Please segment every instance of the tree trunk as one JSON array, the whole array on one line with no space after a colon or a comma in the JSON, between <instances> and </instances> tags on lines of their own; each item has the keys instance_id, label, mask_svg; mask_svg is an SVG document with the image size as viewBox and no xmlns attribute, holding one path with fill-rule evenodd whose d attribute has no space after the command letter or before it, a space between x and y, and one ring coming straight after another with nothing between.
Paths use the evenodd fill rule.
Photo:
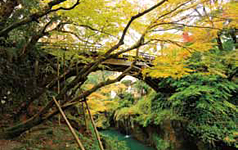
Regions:
<instances>
[{"instance_id":1,"label":"tree trunk","mask_svg":"<svg viewBox=\"0 0 238 150\"><path fill-rule=\"evenodd\" d=\"M36 115L29 119L25 122L23 122L12 127L10 127L6 129L2 132L0 132L0 139L11 139L17 137L23 133L24 132L30 129L35 126L39 125L40 124L47 119L44 119L37 114L38 115Z\"/></svg>"},{"instance_id":2,"label":"tree trunk","mask_svg":"<svg viewBox=\"0 0 238 150\"><path fill-rule=\"evenodd\" d=\"M222 41L221 40L220 33L219 33L217 38L217 42L219 50L222 50L220 51L224 50L223 47Z\"/></svg>"},{"instance_id":3,"label":"tree trunk","mask_svg":"<svg viewBox=\"0 0 238 150\"><path fill-rule=\"evenodd\" d=\"M12 127L7 128L3 131L0 131L0 139L11 139L16 137L20 135L24 132L42 123L60 112L56 111L50 112L48 111L54 106L54 102L52 99L40 112L26 121L18 124ZM65 86L57 96L57 99L62 99L64 95L68 90L72 88L82 80L78 80L81 78L79 77L77 78ZM69 107L67 107L63 109L67 109ZM77 82L75 81L76 79L77 81ZM84 82L86 79L83 81Z\"/></svg>"}]
</instances>

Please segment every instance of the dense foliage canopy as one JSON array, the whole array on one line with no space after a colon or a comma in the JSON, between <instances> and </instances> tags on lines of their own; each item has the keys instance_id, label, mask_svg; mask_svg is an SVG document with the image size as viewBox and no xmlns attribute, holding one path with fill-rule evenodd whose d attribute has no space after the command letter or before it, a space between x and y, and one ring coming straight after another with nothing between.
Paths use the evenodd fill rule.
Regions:
<instances>
[{"instance_id":1,"label":"dense foliage canopy","mask_svg":"<svg viewBox=\"0 0 238 150\"><path fill-rule=\"evenodd\" d=\"M238 89L237 85L238 63L238 2L234 0L153 0L146 1L138 0L121 0L115 1L103 0L0 0L0 103L1 115L0 119L11 120L12 126L8 126L9 121L1 123L1 127L6 127L0 134L0 138L13 138L55 116L58 112L52 99L53 95L60 102L63 109L76 107L85 113L84 106L88 103L98 125L103 128L107 117L97 116L103 112L108 112L116 121L127 120L132 120L146 127L150 125L161 125L165 119L182 121L186 126L186 130L192 138L197 139L213 147L227 145L237 148L237 96ZM127 74L145 81L147 85L138 81L133 84L125 81L117 84L111 84L122 80ZM141 99L135 98L132 93L125 92L128 86L135 88ZM116 101L112 100L110 96L111 90L117 94ZM116 76L104 70L123 72ZM95 72L102 69L101 73ZM153 93L149 86L153 88Z\"/></svg>"}]
</instances>

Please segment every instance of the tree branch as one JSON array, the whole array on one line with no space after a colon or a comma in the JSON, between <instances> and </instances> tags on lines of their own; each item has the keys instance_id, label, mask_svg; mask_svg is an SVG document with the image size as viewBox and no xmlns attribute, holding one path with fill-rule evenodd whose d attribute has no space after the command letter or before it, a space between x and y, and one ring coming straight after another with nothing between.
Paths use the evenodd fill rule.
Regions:
<instances>
[{"instance_id":1,"label":"tree branch","mask_svg":"<svg viewBox=\"0 0 238 150\"><path fill-rule=\"evenodd\" d=\"M99 30L88 25L78 25L81 27L87 28L93 31L96 31L110 36L115 37L115 36L109 33L105 32L101 30Z\"/></svg>"},{"instance_id":2,"label":"tree branch","mask_svg":"<svg viewBox=\"0 0 238 150\"><path fill-rule=\"evenodd\" d=\"M129 67L120 75L115 79L105 81L100 83L96 85L92 88L84 92L77 97L74 98L63 105L60 107L64 110L71 107L72 106L80 102L84 102L85 100L83 98L85 98L97 90L102 87L119 81L124 77L126 76L129 71L133 68L134 64L133 62L132 65ZM57 114L58 112L58 110L54 110L53 112L48 112L49 109L54 105L54 101L53 100L49 102L37 115L42 116L44 120L45 119L49 118ZM64 90L62 90L60 94L56 97L59 97L63 95L64 94ZM82 98L83 100L81 100Z\"/></svg>"},{"instance_id":3,"label":"tree branch","mask_svg":"<svg viewBox=\"0 0 238 150\"><path fill-rule=\"evenodd\" d=\"M127 33L129 28L134 20L135 20L141 17L155 9L163 4L167 1L169 0L162 0L162 1L151 7L142 12L137 14L137 15L131 17L131 18L124 29L120 38L119 42L106 52L105 56L109 55L112 52L118 48L122 45L124 44L124 39Z\"/></svg>"},{"instance_id":4,"label":"tree branch","mask_svg":"<svg viewBox=\"0 0 238 150\"><path fill-rule=\"evenodd\" d=\"M181 7L185 5L189 2L191 1L187 1L187 2L181 4L172 10L160 16L156 19L156 21L174 12L180 8Z\"/></svg>"},{"instance_id":5,"label":"tree branch","mask_svg":"<svg viewBox=\"0 0 238 150\"><path fill-rule=\"evenodd\" d=\"M38 34L33 35L27 43L23 46L20 56L22 58L31 50L33 49L35 45L38 41L39 39L48 34L48 32L46 32L47 27L52 23L55 21L52 20L47 23L46 24L38 33Z\"/></svg>"},{"instance_id":6,"label":"tree branch","mask_svg":"<svg viewBox=\"0 0 238 150\"><path fill-rule=\"evenodd\" d=\"M83 42L86 42L90 44L94 44L96 43L92 43L88 41L85 41L83 38L79 37L79 35L74 32L70 31L60 30L56 30L59 32L60 32L73 35L74 36L79 40Z\"/></svg>"},{"instance_id":7,"label":"tree branch","mask_svg":"<svg viewBox=\"0 0 238 150\"><path fill-rule=\"evenodd\" d=\"M117 49L122 45L124 44L124 39L127 32L129 28L133 21L142 16L150 12L156 8L160 6L167 1L169 0L164 0L160 2L148 9L147 9L141 13L139 13L136 15L131 17L130 21L129 21L124 29L122 34L118 43L110 48L103 56L103 57L100 58L93 63L88 66L82 70L82 72L85 71L83 76L82 77L78 77L78 81L81 78L83 78L89 74L90 72L96 68L97 68L98 65L107 59L108 59L113 55L110 55L113 51ZM144 39L144 35L142 35L142 36L138 42L140 45L143 39ZM137 46L136 48L138 48Z\"/></svg>"},{"instance_id":8,"label":"tree branch","mask_svg":"<svg viewBox=\"0 0 238 150\"><path fill-rule=\"evenodd\" d=\"M67 90L71 88L73 86L77 85L78 82L82 80L82 82L86 80L87 75L97 68L97 66L105 60L109 58L110 55L109 54L116 49L122 45L123 45L124 38L132 22L136 19L148 13L161 5L168 0L164 0L159 3L141 13L138 14L132 17L125 28L124 27L123 33L118 43L115 45L104 54L105 55L94 62L95 63L90 64L84 68L79 72L80 76L78 76L67 86L63 89L62 89L60 94L57 97L57 99L61 99L62 95L67 92ZM113 80L108 80L97 85L91 89L83 93L78 97L72 100L71 101L71 102L76 101L83 98L88 96L89 95L93 92L94 92L98 89L106 85L116 82L120 80L125 76L126 76L126 73L129 72L132 67L132 66L127 69L117 78ZM46 115L46 112L52 107L54 103L52 99L51 103L50 101L45 108L38 113L41 115ZM141 44L141 40L144 38L141 38L140 42L137 42Z\"/></svg>"},{"instance_id":9,"label":"tree branch","mask_svg":"<svg viewBox=\"0 0 238 150\"><path fill-rule=\"evenodd\" d=\"M72 7L66 8L60 7L56 9L52 9L52 7L57 5L67 0L55 0L53 1L49 3L48 2L48 7L47 7L41 12L39 12L32 14L26 18L21 20L17 22L12 24L5 28L0 31L0 37L2 37L6 35L11 31L16 28L26 24L30 23L34 21L38 21L38 19L50 13L55 12L61 10L70 10L74 8L79 4L79 0L77 0L77 1Z\"/></svg>"},{"instance_id":10,"label":"tree branch","mask_svg":"<svg viewBox=\"0 0 238 150\"><path fill-rule=\"evenodd\" d=\"M156 8L160 6L167 1L169 0L164 0L162 1L148 9L142 12L137 14L137 15L131 17L131 18L127 25L123 31L121 38L119 42L120 43L124 41L124 38L130 26L134 20L148 13Z\"/></svg>"},{"instance_id":11,"label":"tree branch","mask_svg":"<svg viewBox=\"0 0 238 150\"><path fill-rule=\"evenodd\" d=\"M164 23L159 23L151 27L153 28L160 25L168 25L169 24L174 25L178 25L178 27L187 27L196 28L207 29L218 30L222 30L222 29L214 27L204 26L189 25L181 23L171 22L162 22ZM155 31L159 31L157 30L152 30Z\"/></svg>"},{"instance_id":12,"label":"tree branch","mask_svg":"<svg viewBox=\"0 0 238 150\"><path fill-rule=\"evenodd\" d=\"M79 102L77 101L88 96L100 88L107 85L114 83L119 81L126 76L129 71L133 68L134 64L134 63L129 67L120 75L117 78L113 79L109 79L96 85L92 88L84 92L77 97L71 100L70 102Z\"/></svg>"},{"instance_id":13,"label":"tree branch","mask_svg":"<svg viewBox=\"0 0 238 150\"><path fill-rule=\"evenodd\" d=\"M148 43L140 42L143 40L144 36L142 36L138 42L132 46L124 50L123 50L111 55L112 57L116 57L124 53L128 52L132 50L137 49L142 46Z\"/></svg>"},{"instance_id":14,"label":"tree branch","mask_svg":"<svg viewBox=\"0 0 238 150\"><path fill-rule=\"evenodd\" d=\"M170 43L176 45L176 46L181 47L187 50L191 53L192 53L191 50L195 51L193 50L196 50L182 45L178 43L182 43L181 42L170 40L166 40L156 39L152 39L151 41L150 39L150 43L152 41L157 41Z\"/></svg>"}]
</instances>

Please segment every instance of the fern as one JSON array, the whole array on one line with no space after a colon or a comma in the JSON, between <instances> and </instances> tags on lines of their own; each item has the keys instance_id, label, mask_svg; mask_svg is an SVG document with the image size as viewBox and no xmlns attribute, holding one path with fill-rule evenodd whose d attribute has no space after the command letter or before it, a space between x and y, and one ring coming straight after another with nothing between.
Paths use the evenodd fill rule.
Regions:
<instances>
[{"instance_id":1,"label":"fern","mask_svg":"<svg viewBox=\"0 0 238 150\"><path fill-rule=\"evenodd\" d=\"M238 107L232 103L232 97L237 91L238 85L225 79L215 75L208 76L204 76L200 74L193 74L176 81L173 84L173 86L177 87L178 91L169 98L169 100L171 103L173 110L178 113L183 117L189 122L187 129L189 133L195 137L200 139L206 143L209 143L214 146L216 141L222 141L229 144L235 144L235 142L232 143L231 141L227 142L224 138L228 136L234 137L232 133L233 130L238 130L237 121L236 117L234 117L238 115Z\"/></svg>"}]
</instances>

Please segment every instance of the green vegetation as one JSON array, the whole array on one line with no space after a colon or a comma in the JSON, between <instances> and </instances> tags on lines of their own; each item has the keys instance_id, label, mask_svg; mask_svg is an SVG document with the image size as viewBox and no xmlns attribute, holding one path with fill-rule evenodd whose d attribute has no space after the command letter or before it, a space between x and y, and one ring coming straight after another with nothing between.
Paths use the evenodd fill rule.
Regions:
<instances>
[{"instance_id":1,"label":"green vegetation","mask_svg":"<svg viewBox=\"0 0 238 150\"><path fill-rule=\"evenodd\" d=\"M156 144L156 149L159 150L167 150L172 149L171 145L169 144L170 143L162 139L155 134L154 133L152 140L153 138L153 142L154 140Z\"/></svg>"},{"instance_id":2,"label":"green vegetation","mask_svg":"<svg viewBox=\"0 0 238 150\"><path fill-rule=\"evenodd\" d=\"M116 110L115 116L115 120L125 122L130 121L129 125L132 125L136 123L141 125L146 128L151 125L162 126L164 122L170 120L171 122L178 121L182 123L185 127L185 132L193 139L197 141L201 141L211 147L215 147L222 143L224 143L233 147L238 147L237 137L238 123L237 117L238 113L237 100L238 85L235 83L216 75L211 75L203 76L205 75L195 73L176 80L171 78L165 79L159 86L166 86L170 85L177 90L174 94L151 93L147 96L140 99L133 103L128 103L126 99L121 104L125 106Z\"/></svg>"},{"instance_id":3,"label":"green vegetation","mask_svg":"<svg viewBox=\"0 0 238 150\"><path fill-rule=\"evenodd\" d=\"M44 149L55 150L78 150L77 145L74 140L71 134L65 125L54 125L48 121L47 125L37 127L32 130L31 133L26 134L19 137L19 141L21 142L21 146L18 147L13 150L25 150L29 149L40 150ZM77 134L84 143L85 149L87 149L100 150L94 137L92 128L90 128L87 132L87 133L83 135L83 134L77 131L76 132ZM124 142L122 141L118 141L108 136L102 136L102 140L103 140L106 146L105 150L127 150L127 148Z\"/></svg>"},{"instance_id":4,"label":"green vegetation","mask_svg":"<svg viewBox=\"0 0 238 150\"><path fill-rule=\"evenodd\" d=\"M75 149L76 145L70 133L65 130L65 121L58 116L59 112L52 98L55 97L61 106L84 146L86 150L109 149L126 149L125 144L121 143L116 146L114 141L108 137L102 136L101 142L94 124L100 129L107 129L111 127L120 128L128 134L132 134L142 142L148 143L161 150L172 149L184 149L189 146L199 150L203 149L216 150L238 148L238 19L238 2L234 0L227 1L211 0L149 0L140 5L139 0L122 0L116 1L100 0L0 0L0 129L0 139L16 139L23 143L22 149L32 148L37 149ZM122 80L128 75L138 78L131 80ZM34 130L42 126L46 128L40 132ZM52 127L57 127L54 132Z\"/></svg>"}]
</instances>

